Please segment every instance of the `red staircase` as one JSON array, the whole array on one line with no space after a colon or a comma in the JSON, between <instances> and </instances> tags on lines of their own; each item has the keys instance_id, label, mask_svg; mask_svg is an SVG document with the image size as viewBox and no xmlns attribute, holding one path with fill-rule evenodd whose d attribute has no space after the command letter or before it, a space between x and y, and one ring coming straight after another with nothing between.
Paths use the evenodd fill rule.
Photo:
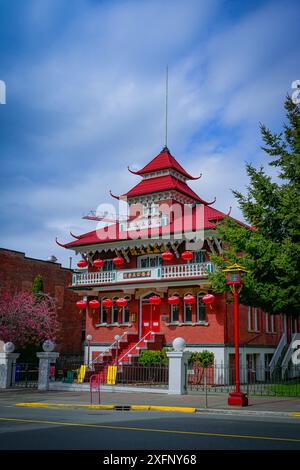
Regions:
<instances>
[{"instance_id":1,"label":"red staircase","mask_svg":"<svg viewBox=\"0 0 300 470\"><path fill-rule=\"evenodd\" d=\"M132 364L136 362L141 350L162 350L164 339L164 334L157 332L148 332L140 341L137 333L127 333L122 336L118 343L116 342L111 345L108 350L101 353L98 357L93 360L93 365L95 370L101 365L105 364L106 368L110 365L117 365Z\"/></svg>"}]
</instances>

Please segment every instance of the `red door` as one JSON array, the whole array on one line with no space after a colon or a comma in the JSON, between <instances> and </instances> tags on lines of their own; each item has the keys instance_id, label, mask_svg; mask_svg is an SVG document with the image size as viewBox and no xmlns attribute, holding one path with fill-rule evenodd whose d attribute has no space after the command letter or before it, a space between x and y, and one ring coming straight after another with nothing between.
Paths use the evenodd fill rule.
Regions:
<instances>
[{"instance_id":1,"label":"red door","mask_svg":"<svg viewBox=\"0 0 300 470\"><path fill-rule=\"evenodd\" d=\"M153 306L146 303L142 305L142 337L144 337L149 331L158 332L160 331L160 306Z\"/></svg>"}]
</instances>

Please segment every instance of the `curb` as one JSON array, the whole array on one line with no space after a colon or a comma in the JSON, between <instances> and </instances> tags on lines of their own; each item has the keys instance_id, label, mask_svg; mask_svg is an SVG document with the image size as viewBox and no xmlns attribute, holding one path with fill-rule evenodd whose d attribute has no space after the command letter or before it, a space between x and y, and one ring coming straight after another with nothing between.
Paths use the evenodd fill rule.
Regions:
<instances>
[{"instance_id":1,"label":"curb","mask_svg":"<svg viewBox=\"0 0 300 470\"><path fill-rule=\"evenodd\" d=\"M261 411L242 409L237 409L203 408L171 406L153 405L122 405L114 404L92 405L71 404L38 402L20 403L15 403L15 406L24 407L58 409L79 409L102 410L125 411L157 411L176 412L210 414L223 414L228 415L277 417L300 417L300 412L287 412L267 411L259 410Z\"/></svg>"},{"instance_id":2,"label":"curb","mask_svg":"<svg viewBox=\"0 0 300 470\"><path fill-rule=\"evenodd\" d=\"M254 410L238 409L222 409L216 408L218 409L210 408L205 408L201 409L197 409L198 412L216 414L240 415L243 416L260 416L289 417L293 416L294 417L300 417L300 413L296 412L272 411L262 410L258 411Z\"/></svg>"},{"instance_id":3,"label":"curb","mask_svg":"<svg viewBox=\"0 0 300 470\"><path fill-rule=\"evenodd\" d=\"M59 409L81 409L104 410L127 411L163 411L176 412L195 413L199 409L191 407L180 407L149 405L90 405L70 404L48 403L16 403L15 406L24 407L42 408Z\"/></svg>"}]
</instances>

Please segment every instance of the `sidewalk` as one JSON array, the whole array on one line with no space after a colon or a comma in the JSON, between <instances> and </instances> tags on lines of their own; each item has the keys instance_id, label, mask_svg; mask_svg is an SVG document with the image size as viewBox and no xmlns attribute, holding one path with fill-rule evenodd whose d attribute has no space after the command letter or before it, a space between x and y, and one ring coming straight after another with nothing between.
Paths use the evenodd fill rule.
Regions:
<instances>
[{"instance_id":1,"label":"sidewalk","mask_svg":"<svg viewBox=\"0 0 300 470\"><path fill-rule=\"evenodd\" d=\"M192 407L197 408L197 411L205 411L205 396L200 394L194 395L183 395L179 396L156 393L140 393L138 391L132 393L120 392L105 392L101 393L101 405L147 405L173 407ZM249 407L242 408L228 407L227 402L227 393L221 394L212 394L208 395L207 411L225 412L230 410L231 412L260 413L282 413L286 414L295 413L300 413L300 398L294 397L249 397ZM90 404L90 396L89 392L74 392L54 391L42 392L35 390L26 389L20 390L13 389L11 390L0 391L0 404L14 405L17 403L37 403L64 404L70 406ZM93 393L93 404L97 404L97 393Z\"/></svg>"}]
</instances>

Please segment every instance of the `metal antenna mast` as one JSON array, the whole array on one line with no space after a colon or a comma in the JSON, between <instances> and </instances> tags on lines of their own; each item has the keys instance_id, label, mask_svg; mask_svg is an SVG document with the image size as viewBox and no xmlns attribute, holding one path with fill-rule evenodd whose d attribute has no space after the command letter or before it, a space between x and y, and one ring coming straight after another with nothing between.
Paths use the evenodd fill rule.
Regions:
<instances>
[{"instance_id":1,"label":"metal antenna mast","mask_svg":"<svg viewBox=\"0 0 300 470\"><path fill-rule=\"evenodd\" d=\"M165 146L167 149L168 133L168 65L166 68L166 93L165 110Z\"/></svg>"}]
</instances>

